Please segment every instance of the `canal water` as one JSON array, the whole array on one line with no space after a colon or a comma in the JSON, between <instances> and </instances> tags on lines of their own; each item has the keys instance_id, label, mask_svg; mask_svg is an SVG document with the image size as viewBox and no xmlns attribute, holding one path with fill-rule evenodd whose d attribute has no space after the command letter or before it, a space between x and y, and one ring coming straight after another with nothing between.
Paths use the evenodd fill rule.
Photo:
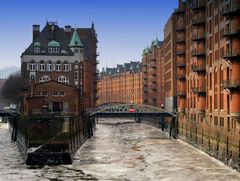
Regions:
<instances>
[{"instance_id":1,"label":"canal water","mask_svg":"<svg viewBox=\"0 0 240 181\"><path fill-rule=\"evenodd\" d=\"M60 181L82 180L135 181L157 181L161 180L166 181L203 181L208 180L225 181L240 180L240 173L228 167L198 150L178 140L171 139L163 132L149 125L135 123L130 120L111 119L107 120L100 120L97 125L94 137L86 141L82 147L77 152L75 156L74 163L71 165L45 166L41 168L28 166L24 164L20 154L15 143L11 142L9 133L6 126L0 126L0 179L5 181L9 180L13 181L18 180L30 181L45 180Z\"/></svg>"}]
</instances>

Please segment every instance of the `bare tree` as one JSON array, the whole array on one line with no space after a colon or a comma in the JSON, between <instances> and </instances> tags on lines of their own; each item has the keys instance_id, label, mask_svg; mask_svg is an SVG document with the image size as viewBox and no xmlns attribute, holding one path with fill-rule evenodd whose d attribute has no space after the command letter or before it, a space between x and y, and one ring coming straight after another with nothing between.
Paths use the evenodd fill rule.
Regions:
<instances>
[{"instance_id":1,"label":"bare tree","mask_svg":"<svg viewBox=\"0 0 240 181\"><path fill-rule=\"evenodd\" d=\"M12 74L10 75L5 82L3 86L1 92L1 96L2 94L3 98L7 100L11 103L13 103L19 105L21 103L22 97L21 95L23 83L20 72L16 72L18 73Z\"/></svg>"}]
</instances>

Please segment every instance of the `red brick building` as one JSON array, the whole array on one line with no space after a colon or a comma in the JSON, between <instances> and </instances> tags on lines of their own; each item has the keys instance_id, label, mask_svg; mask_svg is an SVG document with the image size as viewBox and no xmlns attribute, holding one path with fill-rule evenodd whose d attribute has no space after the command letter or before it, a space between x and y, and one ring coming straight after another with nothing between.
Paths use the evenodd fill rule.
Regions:
<instances>
[{"instance_id":1,"label":"red brick building","mask_svg":"<svg viewBox=\"0 0 240 181\"><path fill-rule=\"evenodd\" d=\"M153 106L163 107L164 105L164 97L165 99L164 90L164 68L163 70L164 65L163 52L164 48L163 43L157 39L155 39L151 44L150 48L148 48L144 49L143 54L142 64L143 80L143 104L145 104Z\"/></svg>"},{"instance_id":2,"label":"red brick building","mask_svg":"<svg viewBox=\"0 0 240 181\"><path fill-rule=\"evenodd\" d=\"M179 129L179 137L184 140L194 145L221 160L237 168L240 168L240 68L240 64L239 60L240 48L239 29L240 25L240 0L193 0L185 1L179 0L179 5L167 22L164 28L164 38L161 53L157 55L156 60L162 59L163 64L156 64L159 70L157 74L156 82L160 82L162 76L164 81L163 86L158 88L155 93L150 94L152 87L151 82L150 71L152 51L149 49L144 49L143 68L143 103L160 106L151 101L160 95L164 91L164 100L165 110L178 113ZM164 75L160 74L164 71Z\"/></svg>"},{"instance_id":3,"label":"red brick building","mask_svg":"<svg viewBox=\"0 0 240 181\"><path fill-rule=\"evenodd\" d=\"M177 56L178 71L184 73L186 79L182 80L179 79L177 83L179 124L180 137L185 140L201 148L210 154L228 163L237 168L240 167L240 110L240 64L239 60L240 48L239 32L240 22L240 0L234 0L222 1L214 0L207 1L203 0L193 0L186 2L179 1L179 7L175 10L176 26L182 28L176 31L177 38L176 43L177 52L180 48L186 56Z\"/></svg>"},{"instance_id":4,"label":"red brick building","mask_svg":"<svg viewBox=\"0 0 240 181\"><path fill-rule=\"evenodd\" d=\"M141 64L138 62L129 62L131 63L126 63L122 65L117 65L117 67L115 68L107 68L100 73L100 76L98 82L98 96L97 105L101 105L101 104L117 102L120 103L131 103L142 104L142 79Z\"/></svg>"},{"instance_id":5,"label":"red brick building","mask_svg":"<svg viewBox=\"0 0 240 181\"><path fill-rule=\"evenodd\" d=\"M94 25L90 28L71 28L71 26L65 26L65 28L60 28L56 22L47 22L45 27L40 31L40 25L33 25L33 41L26 50L22 53L21 60L21 72L25 87L24 112L27 115L34 112L36 113L41 110L40 102L41 102L42 106L48 106L49 112L68 112L76 115L79 105L86 108L95 107L96 103L96 74L97 57L96 48L97 40ZM39 101L41 97L43 101Z\"/></svg>"}]
</instances>

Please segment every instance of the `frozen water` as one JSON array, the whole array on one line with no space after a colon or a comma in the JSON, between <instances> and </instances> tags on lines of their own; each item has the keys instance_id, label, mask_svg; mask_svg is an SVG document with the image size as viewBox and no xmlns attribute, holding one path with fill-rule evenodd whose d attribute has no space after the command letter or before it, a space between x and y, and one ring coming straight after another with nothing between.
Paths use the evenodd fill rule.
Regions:
<instances>
[{"instance_id":1,"label":"frozen water","mask_svg":"<svg viewBox=\"0 0 240 181\"><path fill-rule=\"evenodd\" d=\"M131 120L106 119L100 120L93 138L87 140L81 148L76 153L73 165L45 166L40 168L26 166L23 162L17 148L16 144L10 141L10 136L7 129L0 128L0 180L53 180L114 180L149 181L151 180L156 181L161 180L166 181L171 180L176 181L181 180L185 181L220 180L233 180L240 181L240 173L228 167L196 149L178 140L174 140L167 137L166 133L162 132L158 129L148 125L135 123Z\"/></svg>"}]
</instances>

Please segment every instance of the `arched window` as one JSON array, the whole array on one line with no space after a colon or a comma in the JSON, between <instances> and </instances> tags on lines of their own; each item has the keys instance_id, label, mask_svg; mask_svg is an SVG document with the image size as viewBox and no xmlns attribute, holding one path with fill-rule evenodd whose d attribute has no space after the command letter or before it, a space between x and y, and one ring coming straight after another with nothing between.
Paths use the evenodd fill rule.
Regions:
<instances>
[{"instance_id":1,"label":"arched window","mask_svg":"<svg viewBox=\"0 0 240 181\"><path fill-rule=\"evenodd\" d=\"M47 63L47 71L52 71L53 67L52 62L49 60Z\"/></svg>"},{"instance_id":2,"label":"arched window","mask_svg":"<svg viewBox=\"0 0 240 181\"><path fill-rule=\"evenodd\" d=\"M46 75L39 78L39 83L50 81L50 77Z\"/></svg>"},{"instance_id":3,"label":"arched window","mask_svg":"<svg viewBox=\"0 0 240 181\"><path fill-rule=\"evenodd\" d=\"M45 71L45 63L42 59L39 64L39 71Z\"/></svg>"},{"instance_id":4,"label":"arched window","mask_svg":"<svg viewBox=\"0 0 240 181\"><path fill-rule=\"evenodd\" d=\"M62 69L62 65L60 61L57 61L56 64L56 71L61 71Z\"/></svg>"},{"instance_id":5,"label":"arched window","mask_svg":"<svg viewBox=\"0 0 240 181\"><path fill-rule=\"evenodd\" d=\"M36 69L36 64L34 60L33 59L30 63L30 71L35 71Z\"/></svg>"},{"instance_id":6,"label":"arched window","mask_svg":"<svg viewBox=\"0 0 240 181\"><path fill-rule=\"evenodd\" d=\"M57 81L65 84L69 84L69 79L67 77L63 76L59 76L57 79Z\"/></svg>"},{"instance_id":7,"label":"arched window","mask_svg":"<svg viewBox=\"0 0 240 181\"><path fill-rule=\"evenodd\" d=\"M63 66L63 71L69 71L69 63L66 61L64 61Z\"/></svg>"}]
</instances>

